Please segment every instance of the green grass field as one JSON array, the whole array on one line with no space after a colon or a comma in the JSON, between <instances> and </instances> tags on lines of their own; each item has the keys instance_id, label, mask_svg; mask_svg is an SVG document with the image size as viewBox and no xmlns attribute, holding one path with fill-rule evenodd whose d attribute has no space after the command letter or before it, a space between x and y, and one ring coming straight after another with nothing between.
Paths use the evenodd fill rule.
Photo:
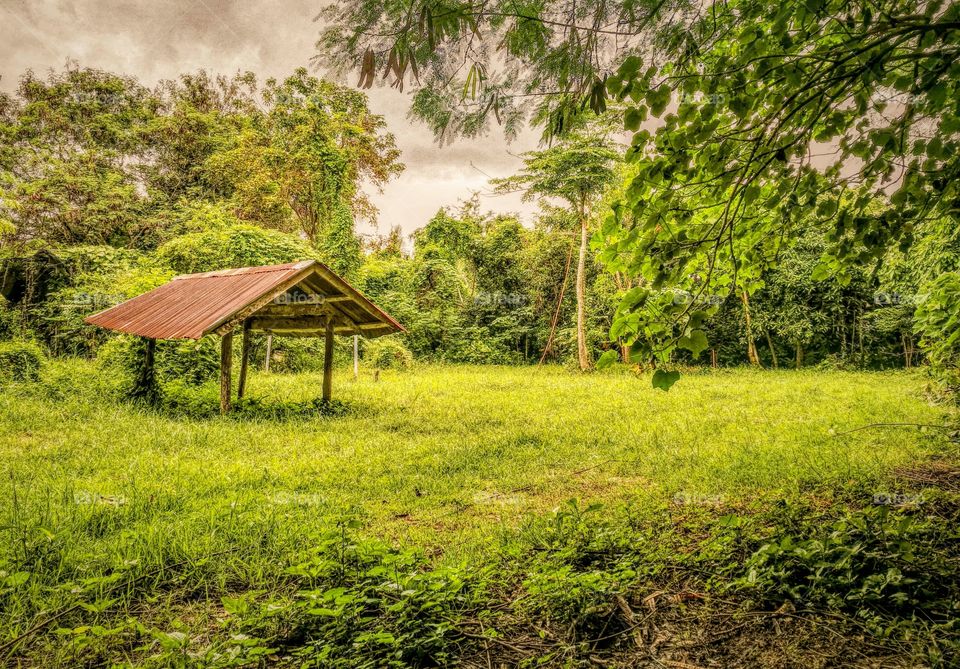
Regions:
<instances>
[{"instance_id":1,"label":"green grass field","mask_svg":"<svg viewBox=\"0 0 960 669\"><path fill-rule=\"evenodd\" d=\"M134 409L113 399L113 387L87 362L50 363L41 384L13 386L0 393L0 455L4 468L0 489L0 573L7 581L0 593L0 644L29 634L4 651L25 664L83 656L53 631L133 617L149 629L187 629L195 640L221 614L220 597L252 590L267 591L341 518L351 517L364 535L419 551L434 565L482 562L508 537L518 537L531 519L549 514L570 499L631 507L639 516L685 502L722 515L798 497L829 502L841 491L868 506L871 494L899 490L896 469L923 461L949 447L943 430L910 428L857 428L874 423L944 423L947 410L924 401L921 375L890 373L720 371L687 375L668 393L652 389L648 378L625 373L577 374L557 368L427 367L353 379L343 369L335 379L335 394L347 404L345 416L313 418L176 418ZM249 392L265 404L311 399L319 394L320 375L252 375ZM138 581L107 598L100 585L106 574L132 573L157 587ZM141 663L151 654L106 644L99 661ZM100 599L51 624L45 620L100 587Z\"/></svg>"}]
</instances>

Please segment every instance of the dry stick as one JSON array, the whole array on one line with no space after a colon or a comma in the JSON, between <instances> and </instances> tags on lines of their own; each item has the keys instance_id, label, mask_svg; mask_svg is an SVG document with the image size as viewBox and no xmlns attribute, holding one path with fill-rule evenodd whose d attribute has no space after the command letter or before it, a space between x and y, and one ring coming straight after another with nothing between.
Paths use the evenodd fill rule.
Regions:
<instances>
[{"instance_id":1,"label":"dry stick","mask_svg":"<svg viewBox=\"0 0 960 669\"><path fill-rule=\"evenodd\" d=\"M57 620L81 608L81 604L75 604L44 620L35 624L19 636L0 646L0 654L5 654L5 659L8 650L12 653L13 649L20 643L38 631L46 627Z\"/></svg>"},{"instance_id":2,"label":"dry stick","mask_svg":"<svg viewBox=\"0 0 960 669\"><path fill-rule=\"evenodd\" d=\"M882 422L878 423L873 423L861 426L847 431L836 433L834 436L836 437L876 427L916 427L920 428L925 427L937 429L950 430L958 429L956 426L935 424L928 424L905 422Z\"/></svg>"},{"instance_id":3,"label":"dry stick","mask_svg":"<svg viewBox=\"0 0 960 669\"><path fill-rule=\"evenodd\" d=\"M491 641L520 654L525 655L525 651L510 643L499 638L480 634L481 635L466 632L462 630L457 633L464 637L478 640Z\"/></svg>"},{"instance_id":4,"label":"dry stick","mask_svg":"<svg viewBox=\"0 0 960 669\"><path fill-rule=\"evenodd\" d=\"M484 639L484 643L487 665L488 669L493 669L492 660L490 653L489 641L486 639ZM486 636L485 630L482 621L479 621L481 632L482 635Z\"/></svg>"},{"instance_id":5,"label":"dry stick","mask_svg":"<svg viewBox=\"0 0 960 669\"><path fill-rule=\"evenodd\" d=\"M562 302L564 296L572 258L573 246L571 245L568 251L563 278L555 312L552 321L550 334L546 345L542 355L538 363L538 367L542 365L552 345L555 334Z\"/></svg>"}]
</instances>

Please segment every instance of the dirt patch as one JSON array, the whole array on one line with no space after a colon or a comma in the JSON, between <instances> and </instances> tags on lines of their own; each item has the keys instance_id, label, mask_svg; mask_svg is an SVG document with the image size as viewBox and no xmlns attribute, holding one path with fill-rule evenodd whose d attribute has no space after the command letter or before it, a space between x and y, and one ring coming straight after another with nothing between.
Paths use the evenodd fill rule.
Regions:
<instances>
[{"instance_id":1,"label":"dirt patch","mask_svg":"<svg viewBox=\"0 0 960 669\"><path fill-rule=\"evenodd\" d=\"M585 660L591 666L621 668L647 667L687 669L759 667L765 669L848 667L914 667L897 648L877 645L868 641L854 623L828 615L784 609L776 611L750 611L734 603L686 590L672 592L658 590L626 598L616 597L601 613L602 626L586 634L566 629L532 628L518 620L516 627L500 626L501 637L489 640L467 632L476 644L473 653L465 653L463 667L496 667L517 666L534 658L541 662L547 658L547 666L581 666Z\"/></svg>"},{"instance_id":2,"label":"dirt patch","mask_svg":"<svg viewBox=\"0 0 960 669\"><path fill-rule=\"evenodd\" d=\"M960 464L946 458L935 458L920 464L897 468L894 472L897 477L918 486L929 486L936 487L949 492L960 493Z\"/></svg>"}]
</instances>

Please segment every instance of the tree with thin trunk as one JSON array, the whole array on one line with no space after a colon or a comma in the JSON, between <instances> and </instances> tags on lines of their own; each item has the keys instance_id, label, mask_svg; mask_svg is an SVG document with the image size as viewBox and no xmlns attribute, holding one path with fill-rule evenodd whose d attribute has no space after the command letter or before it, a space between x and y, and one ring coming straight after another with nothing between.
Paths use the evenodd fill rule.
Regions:
<instances>
[{"instance_id":1,"label":"tree with thin trunk","mask_svg":"<svg viewBox=\"0 0 960 669\"><path fill-rule=\"evenodd\" d=\"M743 308L745 335L747 342L747 347L748 359L751 365L762 367L753 334L752 321L748 294L746 290L742 290L741 297Z\"/></svg>"},{"instance_id":2,"label":"tree with thin trunk","mask_svg":"<svg viewBox=\"0 0 960 669\"><path fill-rule=\"evenodd\" d=\"M524 154L524 168L516 175L502 179L494 179L493 183L499 192L523 191L525 200L559 198L568 205L577 222L579 237L579 250L576 279L578 363L581 370L589 369L591 363L586 338L586 268L590 222L594 207L615 177L614 165L619 155L604 138L598 135L576 134L547 149Z\"/></svg>"}]
</instances>

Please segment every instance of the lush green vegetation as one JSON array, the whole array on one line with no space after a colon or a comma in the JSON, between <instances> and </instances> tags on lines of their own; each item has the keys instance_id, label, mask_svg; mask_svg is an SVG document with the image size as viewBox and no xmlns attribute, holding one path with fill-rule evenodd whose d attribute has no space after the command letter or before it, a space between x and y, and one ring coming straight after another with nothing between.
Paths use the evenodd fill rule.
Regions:
<instances>
[{"instance_id":1,"label":"lush green vegetation","mask_svg":"<svg viewBox=\"0 0 960 669\"><path fill-rule=\"evenodd\" d=\"M933 660L958 643L949 624L957 564L938 561L941 549L956 543L956 471L925 464L956 452L943 429L852 429L876 422L941 423L949 411L922 401L923 379L901 373L719 371L698 373L666 394L623 372L573 377L561 368L423 367L337 382L343 410L331 418L297 410L316 397L320 375L254 374L251 399L232 418L192 418L175 407L218 406L215 384L169 389L167 409L149 413L122 402L116 374L101 373L90 362L45 362L40 381L8 383L0 396L0 449L8 472L2 506L3 642L28 633L4 654L71 664L128 661L155 666L193 662L221 666L265 652L274 657L307 655L316 666L444 663L485 651L511 662L516 648L554 662L629 652L633 644L619 599L639 618L649 612L640 601L664 589L663 624L677 625L676 594L697 593L682 606L690 620L676 635L711 629L719 609L752 630L751 613L782 605L816 609L823 625L868 625L878 636L867 645L850 640L846 651ZM834 640L813 628L795 650L799 659ZM663 647L664 659L685 657L677 635ZM583 639L605 637L604 627L616 636L594 648L582 648ZM537 625L550 631L544 638L529 635ZM921 609L933 620L910 620ZM830 541L811 546L825 531Z\"/></svg>"},{"instance_id":2,"label":"lush green vegetation","mask_svg":"<svg viewBox=\"0 0 960 669\"><path fill-rule=\"evenodd\" d=\"M82 316L158 285L174 274L313 258L324 260L399 319L409 330L402 343L420 360L502 364L576 360L581 369L615 360L664 367L697 360L717 365L807 366L828 360L833 366L867 368L912 367L934 349L934 370L952 386L956 367L953 302L947 289L960 260L960 240L948 218L938 215L914 224L911 245L883 250L876 264L853 264L833 273L824 270L839 241L831 227L809 217L798 230L781 231L770 248L736 242L751 262L690 252L691 230L666 244L659 216L636 216L637 162L621 160L605 138L617 124L616 112L596 118L553 147L526 155L524 169L494 185L503 190L521 189L532 199L544 198L540 214L527 228L514 216L489 214L470 198L457 210L440 210L405 243L397 230L362 240L354 230L354 219L375 216L363 189L377 188L403 169L383 119L367 111L364 95L297 72L288 78L259 85L251 74L226 79L199 72L149 90L134 80L98 70L71 68L43 79L28 73L16 95L1 98L0 260L3 266L0 337L41 340L54 354L94 355L106 336L82 325ZM304 346L278 343L278 364L297 360ZM870 202L879 217L886 204L878 194ZM815 212L816 204L797 205L798 211ZM930 307L914 315L929 296Z\"/></svg>"},{"instance_id":3,"label":"lush green vegetation","mask_svg":"<svg viewBox=\"0 0 960 669\"><path fill-rule=\"evenodd\" d=\"M668 364L678 349L696 355L709 345L705 322L717 314L716 295L742 302L747 355L753 365L760 359L749 313L754 296L796 241L814 239L823 244L815 269L804 278L833 278L842 285L866 267L873 279L892 253L913 251L918 238L938 235L940 248L956 242L960 123L956 103L960 77L960 4L938 0L776 0L731 2L558 0L547 2L420 0L385 6L371 2L338 1L324 11L328 23L318 43L318 59L338 71L360 69L360 85L370 87L378 73L395 85L412 87L411 113L429 124L440 139L484 134L496 122L510 136L527 122L542 128L545 139L568 137L599 117L616 120L630 137L622 190L613 198L596 241L605 265L636 284L623 296L611 334L631 347L630 357ZM925 338L939 348L940 368L955 379L960 349L949 328L957 322L956 264L922 285L900 286L910 305L932 295L939 312L916 322ZM799 354L822 313L804 324L785 323ZM671 291L684 290L694 298L678 304ZM925 267L919 256L910 256L909 264Z\"/></svg>"},{"instance_id":4,"label":"lush green vegetation","mask_svg":"<svg viewBox=\"0 0 960 669\"><path fill-rule=\"evenodd\" d=\"M509 138L526 122L540 127L549 145L525 154L519 172L490 185L540 203L534 220L483 211L476 196L438 212L405 239L399 228L361 238L354 222L377 219L368 195L404 170L393 136L362 93L298 70L280 81L196 72L149 87L127 76L71 65L42 77L27 71L14 95L0 94L0 631L2 662L49 666L673 666L950 666L960 654L960 496L955 401L960 382L960 246L957 185L960 4L933 0L743 0L735 3L457 0L347 1L327 6L317 61L412 90L411 115L429 123L441 143L502 127ZM320 402L315 342L277 339L265 374L256 371L232 415L218 416L216 339L157 343L155 375L140 364L146 342L84 326L83 317L160 285L177 274L309 259L327 262L406 326L404 334L362 344L363 374L351 381L345 342L337 342L337 400ZM253 360L265 361L266 341L254 339Z\"/></svg>"}]
</instances>

